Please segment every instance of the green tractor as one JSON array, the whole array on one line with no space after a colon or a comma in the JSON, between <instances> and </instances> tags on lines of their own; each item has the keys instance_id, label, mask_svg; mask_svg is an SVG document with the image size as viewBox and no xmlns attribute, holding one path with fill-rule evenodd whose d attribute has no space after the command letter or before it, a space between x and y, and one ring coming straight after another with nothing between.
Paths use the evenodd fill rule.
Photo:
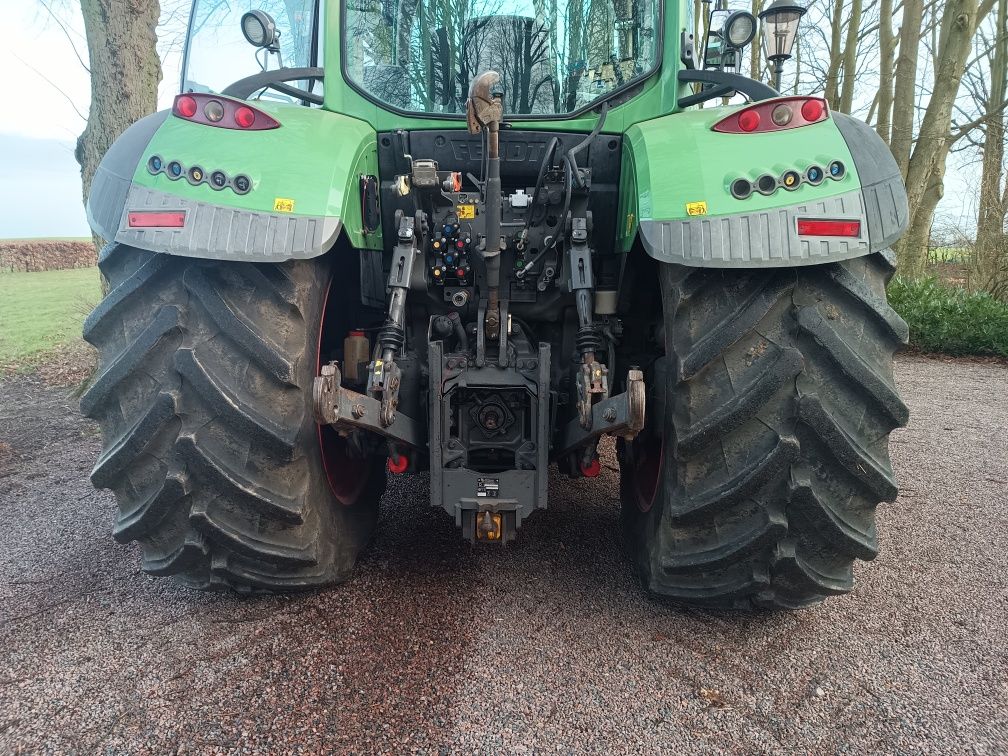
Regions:
<instances>
[{"instance_id":1,"label":"green tractor","mask_svg":"<svg viewBox=\"0 0 1008 756\"><path fill-rule=\"evenodd\" d=\"M886 284L895 267L890 247L907 225L906 194L896 164L872 130L816 97L788 96L737 72L758 21L737 11L694 46L693 0L194 0L185 47L181 89L171 108L140 120L113 143L94 179L87 212L94 231L109 241L99 261L111 290L86 321L84 335L100 352L99 369L80 405L102 428L104 445L91 479L118 498L114 538L141 545L143 570L199 588L281 592L343 581L372 537L387 475L428 473L432 507L443 508L470 542L503 546L547 500L547 476L596 477L602 437L616 437L627 548L649 592L678 601L707 606L798 608L852 590L852 562L878 553L874 509L897 494L887 449L889 433L909 417L893 381L892 355L907 338L907 326L886 303ZM784 8L769 36L793 40L797 13Z\"/></svg>"}]
</instances>

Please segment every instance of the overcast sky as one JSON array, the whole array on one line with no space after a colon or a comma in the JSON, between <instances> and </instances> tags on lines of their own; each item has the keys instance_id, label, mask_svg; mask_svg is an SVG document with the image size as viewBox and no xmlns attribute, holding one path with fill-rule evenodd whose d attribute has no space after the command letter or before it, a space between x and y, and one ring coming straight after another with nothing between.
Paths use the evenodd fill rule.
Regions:
<instances>
[{"instance_id":1,"label":"overcast sky","mask_svg":"<svg viewBox=\"0 0 1008 756\"><path fill-rule=\"evenodd\" d=\"M52 21L40 3L3 0L7 32L0 48L0 68L3 72L3 102L0 106L0 238L51 236L83 236L89 234L82 205L79 170L73 156L74 142L83 128L89 100L89 76L73 50L87 56L78 3L72 2L59 6L67 28L66 33ZM950 163L945 195L938 212L957 218L969 215L963 205L964 187L970 182L969 173L956 170L954 156ZM167 62L160 93L161 107L167 106L178 87L178 57Z\"/></svg>"}]
</instances>

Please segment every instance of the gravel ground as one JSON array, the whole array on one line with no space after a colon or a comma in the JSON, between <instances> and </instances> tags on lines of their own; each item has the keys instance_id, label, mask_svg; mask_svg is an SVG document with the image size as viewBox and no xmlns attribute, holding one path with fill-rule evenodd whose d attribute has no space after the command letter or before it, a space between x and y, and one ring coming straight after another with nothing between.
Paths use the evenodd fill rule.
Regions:
<instances>
[{"instance_id":1,"label":"gravel ground","mask_svg":"<svg viewBox=\"0 0 1008 756\"><path fill-rule=\"evenodd\" d=\"M138 572L136 555L111 541L112 498L91 488L86 477L99 447L96 427L79 417L68 392L20 380L0 384L0 752L475 752L785 752L802 751L1005 752L1008 748L1008 370L1004 366L905 358L898 362L898 380L913 414L910 427L893 435L893 457L903 488L899 501L880 510L881 556L858 569L855 593L800 613L746 614L683 610L645 597L619 545L616 476L611 459L597 486L557 479L551 491L551 508L525 524L518 543L505 550L473 550L461 543L448 517L428 508L425 480L398 480L385 498L379 539L349 584L312 595L247 600L195 593Z\"/></svg>"}]
</instances>

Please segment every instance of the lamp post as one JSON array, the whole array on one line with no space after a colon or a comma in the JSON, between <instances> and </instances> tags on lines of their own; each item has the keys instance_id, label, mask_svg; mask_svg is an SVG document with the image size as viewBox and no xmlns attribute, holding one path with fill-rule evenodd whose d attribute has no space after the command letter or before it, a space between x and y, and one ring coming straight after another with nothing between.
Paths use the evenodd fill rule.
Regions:
<instances>
[{"instance_id":1,"label":"lamp post","mask_svg":"<svg viewBox=\"0 0 1008 756\"><path fill-rule=\"evenodd\" d=\"M774 88L780 91L783 65L786 60L790 59L800 20L807 9L789 0L776 0L758 16L764 25L764 37L767 59L774 64Z\"/></svg>"}]
</instances>

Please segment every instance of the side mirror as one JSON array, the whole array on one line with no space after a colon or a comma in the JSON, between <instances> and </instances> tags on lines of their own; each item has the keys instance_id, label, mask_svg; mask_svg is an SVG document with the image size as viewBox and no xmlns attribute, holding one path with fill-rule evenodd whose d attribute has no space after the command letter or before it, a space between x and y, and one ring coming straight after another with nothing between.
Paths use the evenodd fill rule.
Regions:
<instances>
[{"instance_id":1,"label":"side mirror","mask_svg":"<svg viewBox=\"0 0 1008 756\"><path fill-rule=\"evenodd\" d=\"M274 51L278 50L279 33L274 20L268 13L258 10L253 10L244 14L241 19L241 26L242 32L248 42L255 47Z\"/></svg>"}]
</instances>

